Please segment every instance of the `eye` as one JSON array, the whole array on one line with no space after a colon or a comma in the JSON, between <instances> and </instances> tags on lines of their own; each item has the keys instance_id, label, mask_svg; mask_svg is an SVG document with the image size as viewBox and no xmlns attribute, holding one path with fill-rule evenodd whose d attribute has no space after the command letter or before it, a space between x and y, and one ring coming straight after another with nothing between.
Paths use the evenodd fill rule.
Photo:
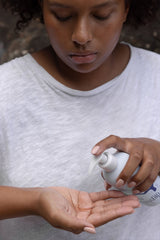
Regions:
<instances>
[{"instance_id":1,"label":"eye","mask_svg":"<svg viewBox=\"0 0 160 240\"><path fill-rule=\"evenodd\" d=\"M61 21L62 22L68 21L72 16L73 15L65 15L63 16L54 12L53 13L57 20Z\"/></svg>"},{"instance_id":2,"label":"eye","mask_svg":"<svg viewBox=\"0 0 160 240\"><path fill-rule=\"evenodd\" d=\"M69 20L72 16L68 16L64 17L56 16L57 19L62 22Z\"/></svg>"},{"instance_id":3,"label":"eye","mask_svg":"<svg viewBox=\"0 0 160 240\"><path fill-rule=\"evenodd\" d=\"M104 16L96 14L93 15L95 18L101 21L104 21L110 18L111 14L112 13L109 14Z\"/></svg>"},{"instance_id":4,"label":"eye","mask_svg":"<svg viewBox=\"0 0 160 240\"><path fill-rule=\"evenodd\" d=\"M112 8L106 10L105 9L101 10L99 10L92 12L93 17L97 19L98 20L103 21L107 20L111 17L115 10Z\"/></svg>"}]
</instances>

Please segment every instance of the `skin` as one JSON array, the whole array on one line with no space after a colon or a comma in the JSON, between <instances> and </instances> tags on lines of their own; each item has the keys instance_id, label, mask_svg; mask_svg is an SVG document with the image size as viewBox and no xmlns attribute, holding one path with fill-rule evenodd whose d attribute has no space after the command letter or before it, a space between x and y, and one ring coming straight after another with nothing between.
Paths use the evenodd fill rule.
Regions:
<instances>
[{"instance_id":1,"label":"skin","mask_svg":"<svg viewBox=\"0 0 160 240\"><path fill-rule=\"evenodd\" d=\"M136 196L125 196L121 193L116 191L106 191L89 193L63 187L25 188L5 187L1 186L0 189L1 194L0 195L0 220L3 219L19 217L31 215L35 215L43 217L46 221L54 227L62 229L78 234L84 231L91 233L95 233L95 227L102 225L118 217L133 213L135 208L140 207L139 202Z\"/></svg>"},{"instance_id":2,"label":"skin","mask_svg":"<svg viewBox=\"0 0 160 240\"><path fill-rule=\"evenodd\" d=\"M133 213L135 211L133 209L140 206L139 202L135 196L122 196L122 193L114 191L104 191L96 193L89 193L63 187L54 187L50 188L46 188L46 191L43 191L40 197L40 215L45 217L44 218L55 227L59 228L79 234L83 231L86 231L92 233L96 233L95 227L97 227L115 219L115 218L124 216L124 215ZM46 207L50 210L46 212ZM110 199L107 201L105 200Z\"/></svg>"},{"instance_id":3,"label":"skin","mask_svg":"<svg viewBox=\"0 0 160 240\"><path fill-rule=\"evenodd\" d=\"M105 83L121 73L127 64L129 59L129 55L130 55L128 46L119 43L119 39L123 24L127 18L128 8L126 8L124 0L91 0L87 1L83 0L78 0L74 1L70 0L44 0L42 4L43 16L46 29L51 43L51 47L32 55L51 75L64 84L72 88L82 90L90 90ZM78 54L89 54L94 56L93 61L86 63L75 63L73 56Z\"/></svg>"}]
</instances>

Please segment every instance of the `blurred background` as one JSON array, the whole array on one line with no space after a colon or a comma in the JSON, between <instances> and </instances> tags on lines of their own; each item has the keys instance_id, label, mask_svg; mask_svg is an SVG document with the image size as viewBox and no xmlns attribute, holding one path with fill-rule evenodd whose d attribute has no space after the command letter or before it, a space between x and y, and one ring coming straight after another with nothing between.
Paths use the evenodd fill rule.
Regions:
<instances>
[{"instance_id":1,"label":"blurred background","mask_svg":"<svg viewBox=\"0 0 160 240\"><path fill-rule=\"evenodd\" d=\"M15 32L16 16L11 15L9 12L5 12L0 5L0 64L10 60L16 57L24 55L29 52L32 52L42 48L48 45L48 41L47 34L44 29L43 25L37 21L31 22L29 26L23 31L18 33ZM146 26L138 28L138 30L134 29L130 29L129 27L125 27L122 33L121 40L126 41L136 46L151 50L160 53L160 9L154 22Z\"/></svg>"}]
</instances>

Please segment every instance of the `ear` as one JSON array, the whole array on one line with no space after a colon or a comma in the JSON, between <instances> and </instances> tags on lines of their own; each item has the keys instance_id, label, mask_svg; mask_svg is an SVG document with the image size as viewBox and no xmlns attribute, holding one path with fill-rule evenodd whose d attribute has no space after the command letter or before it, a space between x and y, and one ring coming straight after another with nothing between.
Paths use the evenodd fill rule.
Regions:
<instances>
[{"instance_id":1,"label":"ear","mask_svg":"<svg viewBox=\"0 0 160 240\"><path fill-rule=\"evenodd\" d=\"M130 0L125 0L125 10L124 17L124 21L125 23L128 15L128 13L130 9Z\"/></svg>"},{"instance_id":2,"label":"ear","mask_svg":"<svg viewBox=\"0 0 160 240\"><path fill-rule=\"evenodd\" d=\"M123 23L124 22L126 22L129 10L130 9L129 4L126 4L124 15Z\"/></svg>"}]
</instances>

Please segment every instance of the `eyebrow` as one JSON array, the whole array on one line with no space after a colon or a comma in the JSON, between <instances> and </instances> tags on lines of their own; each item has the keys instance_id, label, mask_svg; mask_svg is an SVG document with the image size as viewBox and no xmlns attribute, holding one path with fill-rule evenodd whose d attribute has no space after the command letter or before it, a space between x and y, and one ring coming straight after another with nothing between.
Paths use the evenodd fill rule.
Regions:
<instances>
[{"instance_id":1,"label":"eyebrow","mask_svg":"<svg viewBox=\"0 0 160 240\"><path fill-rule=\"evenodd\" d=\"M104 2L94 6L91 8L97 8L110 6L115 5L117 5L117 2L115 1L111 1L113 0L105 2ZM68 5L61 3L54 1L56 2L50 2L50 5L54 7L69 8L73 8L73 6L69 5Z\"/></svg>"},{"instance_id":2,"label":"eyebrow","mask_svg":"<svg viewBox=\"0 0 160 240\"><path fill-rule=\"evenodd\" d=\"M104 2L100 4L93 6L93 8L105 7L115 5L117 5L117 1L106 1L108 2Z\"/></svg>"},{"instance_id":3,"label":"eyebrow","mask_svg":"<svg viewBox=\"0 0 160 240\"><path fill-rule=\"evenodd\" d=\"M62 4L63 3L53 2L48 3L52 6L57 7L67 8L71 8L73 6Z\"/></svg>"}]
</instances>

